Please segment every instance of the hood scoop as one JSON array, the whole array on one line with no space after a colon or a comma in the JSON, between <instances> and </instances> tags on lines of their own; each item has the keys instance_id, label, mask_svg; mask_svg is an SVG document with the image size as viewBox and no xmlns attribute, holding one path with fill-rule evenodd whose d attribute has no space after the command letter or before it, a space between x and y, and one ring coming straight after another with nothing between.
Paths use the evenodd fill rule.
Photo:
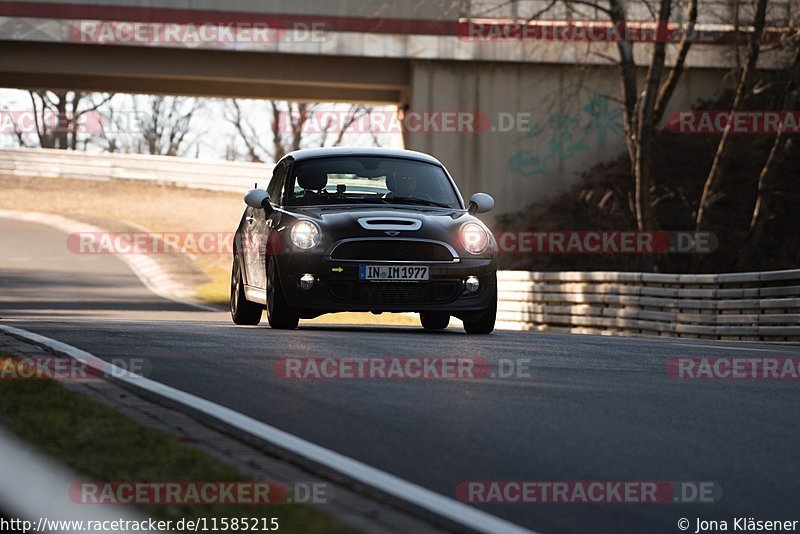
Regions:
<instances>
[{"instance_id":1,"label":"hood scoop","mask_svg":"<svg viewBox=\"0 0 800 534\"><path fill-rule=\"evenodd\" d=\"M422 225L422 221L418 219L397 217L384 217L364 217L358 219L358 223L366 230L385 231L415 231L420 229Z\"/></svg>"}]
</instances>

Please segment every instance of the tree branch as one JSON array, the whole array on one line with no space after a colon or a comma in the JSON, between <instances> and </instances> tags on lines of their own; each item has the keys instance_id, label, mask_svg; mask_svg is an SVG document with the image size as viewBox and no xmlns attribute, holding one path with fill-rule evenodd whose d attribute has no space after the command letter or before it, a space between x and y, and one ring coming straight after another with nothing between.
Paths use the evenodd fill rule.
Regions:
<instances>
[{"instance_id":1,"label":"tree branch","mask_svg":"<svg viewBox=\"0 0 800 534\"><path fill-rule=\"evenodd\" d=\"M661 88L655 107L654 114L654 123L658 124L661 120L668 104L676 88L683 71L686 58L692 45L692 40L696 25L698 10L697 5L699 0L690 0L688 8L688 20L685 31L681 39L677 56L668 76Z\"/></svg>"}]
</instances>

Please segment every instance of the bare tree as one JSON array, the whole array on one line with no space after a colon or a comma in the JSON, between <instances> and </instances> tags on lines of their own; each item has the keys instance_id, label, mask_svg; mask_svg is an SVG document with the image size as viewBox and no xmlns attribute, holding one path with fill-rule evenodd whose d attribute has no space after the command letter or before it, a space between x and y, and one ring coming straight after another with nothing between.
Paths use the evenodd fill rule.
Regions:
<instances>
[{"instance_id":1,"label":"bare tree","mask_svg":"<svg viewBox=\"0 0 800 534\"><path fill-rule=\"evenodd\" d=\"M144 113L139 114L139 103L134 99L134 107L139 117L139 139L136 145L138 153L171 156L185 156L197 143L197 137L193 138L188 137L192 132L193 120L194 116L203 105L203 101L193 98L158 96L150 96L147 100Z\"/></svg>"},{"instance_id":2,"label":"bare tree","mask_svg":"<svg viewBox=\"0 0 800 534\"><path fill-rule=\"evenodd\" d=\"M199 142L202 132L198 128L196 119L199 111L205 107L205 101L191 97L147 96L129 96L126 104L115 103L102 109L102 126L94 133L91 142L107 152L176 156L197 156L199 149Z\"/></svg>"},{"instance_id":3,"label":"bare tree","mask_svg":"<svg viewBox=\"0 0 800 534\"><path fill-rule=\"evenodd\" d=\"M330 105L315 103L296 103L277 101L268 101L264 103L268 120L266 125L261 127L256 126L243 108L242 103L234 99L228 104L224 116L235 129L245 148L245 158L250 161L259 162L270 162L277 161L287 153L302 148L329 146L339 146L355 123L372 113L372 108L353 104L347 111L337 111L333 113L342 120L337 120L329 116L326 118L326 110L330 110Z\"/></svg>"},{"instance_id":4,"label":"bare tree","mask_svg":"<svg viewBox=\"0 0 800 534\"><path fill-rule=\"evenodd\" d=\"M92 115L111 99L113 95L70 91L41 91L29 91L31 102L31 112L33 120L33 129L23 129L14 121L14 134L20 146L68 150L76 150L84 148L87 139L91 137L91 130L100 127L101 121Z\"/></svg>"},{"instance_id":5,"label":"bare tree","mask_svg":"<svg viewBox=\"0 0 800 534\"><path fill-rule=\"evenodd\" d=\"M656 26L656 39L648 45L648 69L642 85L638 80L634 54L635 42L628 39L627 32L621 32L623 38L616 41L617 56L611 59L617 63L620 75L625 138L630 167L635 183L632 205L637 227L641 232L659 228L652 209L658 200L653 200L653 143L664 114L679 84L696 32L698 16L698 0L642 0L636 4L646 7ZM737 82L730 111L734 113L742 107L756 81L756 67L760 53L765 47L765 35L776 29L767 25L768 0L752 0L755 9L751 20L743 20L739 0L734 0L730 16L735 29L734 53ZM772 148L758 176L758 193L750 225L750 248L757 242L767 216L772 185L782 155L790 141L782 128L776 134ZM729 121L715 149L713 161L706 176L700 200L694 213L696 232L705 229L709 210L722 196L720 188L722 170L730 144L733 121ZM625 29L630 22L627 11L633 4L624 0L552 0L529 19L546 18L549 11L563 7L565 13L588 8L618 29ZM669 43L665 32L677 6L685 6L686 11L681 35L671 65L666 65L666 54ZM790 109L797 104L797 94L800 83L797 79L797 59L795 55L790 82L785 89L784 108ZM748 46L742 55L739 50L739 35L748 34ZM653 257L645 257L643 267L648 270L653 267ZM782 31L771 34L786 34Z\"/></svg>"},{"instance_id":6,"label":"bare tree","mask_svg":"<svg viewBox=\"0 0 800 534\"><path fill-rule=\"evenodd\" d=\"M553 0L529 19L546 18L549 11L557 7L564 7L567 12L588 8L603 17L616 28L622 30L616 42L617 56L616 61L620 74L625 140L632 173L635 181L635 195L633 206L637 227L641 232L657 229L657 223L653 215L652 186L652 162L653 142L656 130L683 74L685 62L692 45L698 10L698 0L689 0L686 4L686 20L675 58L670 66L666 67L667 26L672 15L674 0L657 0L657 10L648 2L644 2L652 17L656 29L654 42L648 45L651 49L649 64L644 84L641 88L637 78L637 67L634 57L635 43L625 30L630 24L626 2L622 0ZM651 257L645 255L643 268L650 271L654 265Z\"/></svg>"},{"instance_id":7,"label":"bare tree","mask_svg":"<svg viewBox=\"0 0 800 534\"><path fill-rule=\"evenodd\" d=\"M131 140L131 134L138 131L139 127L130 109L120 109L119 105L110 104L99 109L103 119L98 129L93 132L89 142L108 153L128 153L135 152Z\"/></svg>"},{"instance_id":8,"label":"bare tree","mask_svg":"<svg viewBox=\"0 0 800 534\"><path fill-rule=\"evenodd\" d=\"M761 40L765 26L767 0L757 0L756 9L753 25L753 30L749 40L747 59L739 78L730 111L731 115L737 112L740 108L746 93L750 87L761 48ZM708 210L712 203L719 198L717 191L722 164L728 148L730 136L733 130L733 120L729 120L718 144L713 161L704 185L696 214L695 231L700 231L703 227Z\"/></svg>"},{"instance_id":9,"label":"bare tree","mask_svg":"<svg viewBox=\"0 0 800 534\"><path fill-rule=\"evenodd\" d=\"M776 131L770 151L763 165L758 177L756 198L750 221L747 238L741 249L737 264L741 268L745 268L753 255L763 235L765 226L769 216L775 181L779 167L791 142L787 135L785 122L781 120ZM792 112L800 102L800 23L800 14L797 14L795 22L784 39L784 44L789 50L793 50L790 61L786 68L787 74L784 84L782 99L782 112Z\"/></svg>"}]
</instances>

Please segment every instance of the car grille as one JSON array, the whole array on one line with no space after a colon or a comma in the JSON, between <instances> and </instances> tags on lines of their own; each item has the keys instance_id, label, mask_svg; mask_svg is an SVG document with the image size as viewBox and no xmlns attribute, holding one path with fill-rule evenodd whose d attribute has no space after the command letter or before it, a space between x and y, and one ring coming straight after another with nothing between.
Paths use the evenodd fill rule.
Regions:
<instances>
[{"instance_id":1,"label":"car grille","mask_svg":"<svg viewBox=\"0 0 800 534\"><path fill-rule=\"evenodd\" d=\"M456 281L439 281L431 283L374 282L364 282L358 283L343 281L336 281L329 285L330 296L336 300L348 301L363 305L379 305L383 308L398 305L441 303L448 302L456 299L459 295L460 283Z\"/></svg>"},{"instance_id":2,"label":"car grille","mask_svg":"<svg viewBox=\"0 0 800 534\"><path fill-rule=\"evenodd\" d=\"M397 240L364 240L362 241L353 241L340 243L331 253L331 259L335 260L378 261L401 261L406 262L410 261L427 262L450 262L455 259L446 246L438 243L419 241Z\"/></svg>"},{"instance_id":3,"label":"car grille","mask_svg":"<svg viewBox=\"0 0 800 534\"><path fill-rule=\"evenodd\" d=\"M360 296L359 301L366 304L413 304L425 302L431 300L430 293L430 288L427 284L423 285L374 283L360 284L359 290Z\"/></svg>"}]
</instances>

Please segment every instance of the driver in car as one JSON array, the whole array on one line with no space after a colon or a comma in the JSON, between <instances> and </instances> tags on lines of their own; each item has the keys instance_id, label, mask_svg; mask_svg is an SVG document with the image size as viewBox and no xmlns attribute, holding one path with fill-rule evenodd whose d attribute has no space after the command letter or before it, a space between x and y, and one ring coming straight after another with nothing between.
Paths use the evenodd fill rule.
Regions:
<instances>
[{"instance_id":1,"label":"driver in car","mask_svg":"<svg viewBox=\"0 0 800 534\"><path fill-rule=\"evenodd\" d=\"M396 176L396 173L386 177L386 186L390 192L383 197L387 199L400 198L426 198L428 195L420 191L417 195L411 194L417 191L417 180L415 177L403 176Z\"/></svg>"}]
</instances>

